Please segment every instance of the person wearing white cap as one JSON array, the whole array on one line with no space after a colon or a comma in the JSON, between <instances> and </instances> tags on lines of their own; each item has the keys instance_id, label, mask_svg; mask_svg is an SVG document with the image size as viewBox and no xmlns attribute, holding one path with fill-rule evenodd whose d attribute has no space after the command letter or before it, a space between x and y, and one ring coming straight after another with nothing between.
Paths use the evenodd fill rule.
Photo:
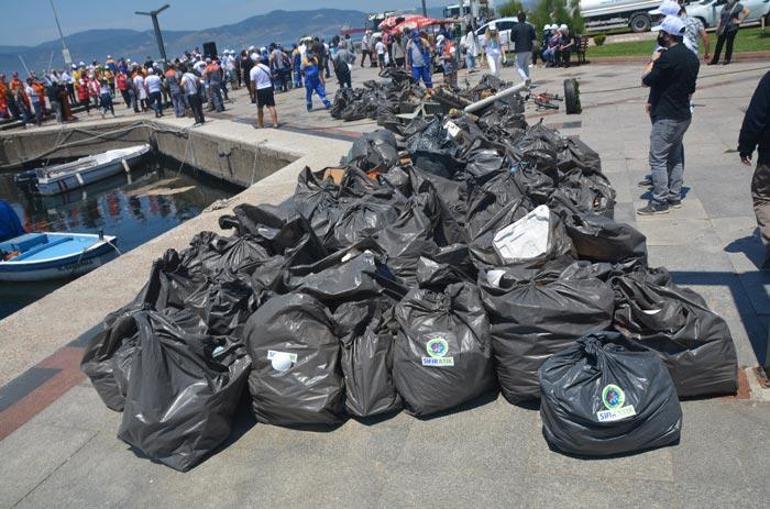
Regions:
<instances>
[{"instance_id":1,"label":"person wearing white cap","mask_svg":"<svg viewBox=\"0 0 770 509\"><path fill-rule=\"evenodd\" d=\"M493 22L489 24L483 40L482 46L489 68L491 74L498 77L501 67L501 62L503 49L497 29L496 23Z\"/></svg>"},{"instance_id":2,"label":"person wearing white cap","mask_svg":"<svg viewBox=\"0 0 770 509\"><path fill-rule=\"evenodd\" d=\"M683 45L683 40L685 28L682 20L677 16L667 16L660 25L653 28L658 33L658 44L666 50L656 52L645 68L642 78L643 85L651 88L646 106L652 122L652 128L650 138L649 161L652 178L652 188L651 199L647 205L637 210L638 215L651 215L668 213L670 209L681 207L681 195L684 167L684 153L683 138L691 122L690 98L695 91L699 65L699 59Z\"/></svg>"}]
</instances>

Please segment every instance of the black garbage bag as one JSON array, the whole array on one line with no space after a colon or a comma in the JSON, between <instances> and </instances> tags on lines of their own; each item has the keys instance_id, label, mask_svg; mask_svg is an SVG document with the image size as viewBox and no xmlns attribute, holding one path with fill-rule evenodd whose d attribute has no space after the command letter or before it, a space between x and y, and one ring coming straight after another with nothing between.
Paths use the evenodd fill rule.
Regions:
<instances>
[{"instance_id":1,"label":"black garbage bag","mask_svg":"<svg viewBox=\"0 0 770 509\"><path fill-rule=\"evenodd\" d=\"M410 179L410 196L417 194L417 199L425 204L424 209L431 209L426 212L431 218L434 225L434 240L440 245L446 245L456 243L467 243L467 234L465 230L465 218L467 214L467 186L465 182L455 181L426 172L413 167L406 168ZM395 172L391 171L386 174L385 178L390 179L390 175Z\"/></svg>"},{"instance_id":2,"label":"black garbage bag","mask_svg":"<svg viewBox=\"0 0 770 509\"><path fill-rule=\"evenodd\" d=\"M147 282L132 303L132 305L157 310L163 310L168 308L183 309L185 299L197 289L204 280L204 277L191 271L184 265L182 257L174 249L168 249L163 256L154 262Z\"/></svg>"},{"instance_id":3,"label":"black garbage bag","mask_svg":"<svg viewBox=\"0 0 770 509\"><path fill-rule=\"evenodd\" d=\"M443 119L437 117L429 122L422 131L407 139L406 144L414 166L422 170L451 180L454 176L463 166L458 156L459 147L443 126Z\"/></svg>"},{"instance_id":4,"label":"black garbage bag","mask_svg":"<svg viewBox=\"0 0 770 509\"><path fill-rule=\"evenodd\" d=\"M495 269L480 272L479 279L484 304L489 314L493 350L496 362L497 375L503 394L510 403L519 403L539 397L537 371L545 359L567 347L573 345L577 339L589 333L607 329L611 326L614 307L614 295L609 285L595 278L564 278L555 272L545 272L527 280L518 280L506 274L506 270Z\"/></svg>"},{"instance_id":5,"label":"black garbage bag","mask_svg":"<svg viewBox=\"0 0 770 509\"><path fill-rule=\"evenodd\" d=\"M614 328L634 340L658 353L670 372L680 397L686 397L736 393L737 388L737 354L728 326L721 317L709 309L703 298L692 290L678 287L667 281L667 272L659 272L648 275L642 271L630 275L614 277L611 282L615 291L616 307L614 318Z\"/></svg>"},{"instance_id":6,"label":"black garbage bag","mask_svg":"<svg viewBox=\"0 0 770 509\"><path fill-rule=\"evenodd\" d=\"M603 215L611 219L614 217L614 210L616 194L608 179L602 173L595 173L585 174L581 169L574 169L569 172L560 174L559 184L550 197L553 202L562 204L573 210L581 212Z\"/></svg>"},{"instance_id":7,"label":"black garbage bag","mask_svg":"<svg viewBox=\"0 0 770 509\"><path fill-rule=\"evenodd\" d=\"M632 453L678 443L682 422L682 412L673 382L665 367L653 352L632 343L618 333L603 332L585 336L572 345L548 358L539 370L539 378L542 397L540 411L545 437L552 448L568 454L583 456L609 456Z\"/></svg>"},{"instance_id":8,"label":"black garbage bag","mask_svg":"<svg viewBox=\"0 0 770 509\"><path fill-rule=\"evenodd\" d=\"M524 209L525 202L512 202L512 210L492 219L474 239L471 245L471 251L478 266L500 266L519 267L521 277L536 274L547 266L553 269L564 268L574 261L574 248L561 218L547 207L542 205L531 210Z\"/></svg>"},{"instance_id":9,"label":"black garbage bag","mask_svg":"<svg viewBox=\"0 0 770 509\"><path fill-rule=\"evenodd\" d=\"M314 232L308 220L291 208L276 207L268 205L253 206L246 204L240 204L233 209L234 215L222 215L219 220L220 225L223 229L234 228L238 236L250 235L256 242L267 250L270 256L279 255L284 256L289 264L309 264L324 258L328 253Z\"/></svg>"},{"instance_id":10,"label":"black garbage bag","mask_svg":"<svg viewBox=\"0 0 770 509\"><path fill-rule=\"evenodd\" d=\"M563 149L558 155L558 164L560 171L566 172L578 167L584 174L602 172L601 160L599 154L592 149L579 138L570 136L565 139L565 145Z\"/></svg>"},{"instance_id":11,"label":"black garbage bag","mask_svg":"<svg viewBox=\"0 0 770 509\"><path fill-rule=\"evenodd\" d=\"M417 262L420 256L434 254L440 249L434 241L434 219L439 219L437 214L432 218L425 214L423 208L413 201L394 221L388 224L380 231L375 233L372 237L388 256L387 264L394 274L410 286L416 285L417 281L416 272Z\"/></svg>"},{"instance_id":12,"label":"black garbage bag","mask_svg":"<svg viewBox=\"0 0 770 509\"><path fill-rule=\"evenodd\" d=\"M186 298L185 303L186 308L194 310L206 325L208 334L217 335L230 335L241 338L241 330L245 322L262 301L262 292L255 291L249 278L224 269L217 277L206 281L194 292Z\"/></svg>"},{"instance_id":13,"label":"black garbage bag","mask_svg":"<svg viewBox=\"0 0 770 509\"><path fill-rule=\"evenodd\" d=\"M197 277L212 277L223 271L241 272L248 275L269 256L267 250L261 246L252 235L235 235L228 237L224 237L211 232L203 232L196 235L191 242L191 246L180 254L182 258L182 264L189 272Z\"/></svg>"},{"instance_id":14,"label":"black garbage bag","mask_svg":"<svg viewBox=\"0 0 770 509\"><path fill-rule=\"evenodd\" d=\"M393 348L398 327L394 314L395 303L392 299L382 297L345 303L337 308L334 318L337 324L341 345L341 366L344 377L346 392L345 406L349 414L358 417L369 417L394 412L402 409L402 401L396 390L392 375L393 363Z\"/></svg>"},{"instance_id":15,"label":"black garbage bag","mask_svg":"<svg viewBox=\"0 0 770 509\"><path fill-rule=\"evenodd\" d=\"M102 400L108 408L117 411L123 410L133 356L139 347L138 326L133 316L141 310L136 307L126 307L107 316L103 322L102 326L86 349L80 365L81 371L88 376L92 384Z\"/></svg>"},{"instance_id":16,"label":"black garbage bag","mask_svg":"<svg viewBox=\"0 0 770 509\"><path fill-rule=\"evenodd\" d=\"M391 193L377 193L357 200L345 209L324 240L324 246L332 252L347 248L362 240L370 237L388 225L393 224L398 218L401 210Z\"/></svg>"},{"instance_id":17,"label":"black garbage bag","mask_svg":"<svg viewBox=\"0 0 770 509\"><path fill-rule=\"evenodd\" d=\"M332 426L344 422L344 383L340 367L340 344L335 332L335 325L328 309L316 297L301 293L292 293L271 298L248 319L244 332L252 362L252 370L249 376L249 387L252 398L252 409L258 421L278 425L300 427L317 425Z\"/></svg>"},{"instance_id":18,"label":"black garbage bag","mask_svg":"<svg viewBox=\"0 0 770 509\"><path fill-rule=\"evenodd\" d=\"M117 436L147 456L177 470L186 471L198 464L215 450L230 434L233 416L241 398L250 366L250 359L243 344L225 336L219 337L187 333L162 314L150 311L135 314L140 346L134 355L122 421Z\"/></svg>"},{"instance_id":19,"label":"black garbage bag","mask_svg":"<svg viewBox=\"0 0 770 509\"><path fill-rule=\"evenodd\" d=\"M399 160L396 137L392 132L384 129L380 129L373 132L367 133L355 140L346 158L341 162L346 165L356 162L359 168L366 171L376 168L388 168L397 164Z\"/></svg>"},{"instance_id":20,"label":"black garbage bag","mask_svg":"<svg viewBox=\"0 0 770 509\"><path fill-rule=\"evenodd\" d=\"M339 191L339 186L329 179L320 180L306 167L299 175L292 202L295 208L310 224L316 236L320 239L324 238L342 213L338 197Z\"/></svg>"},{"instance_id":21,"label":"black garbage bag","mask_svg":"<svg viewBox=\"0 0 770 509\"><path fill-rule=\"evenodd\" d=\"M523 136L517 141L514 147L513 155L516 160L522 162L526 167L538 169L542 171L555 171L558 166L559 154L565 145L565 141L556 131L545 126L542 121L527 129Z\"/></svg>"},{"instance_id":22,"label":"black garbage bag","mask_svg":"<svg viewBox=\"0 0 770 509\"><path fill-rule=\"evenodd\" d=\"M470 238L477 237L482 230L488 230L490 224L497 226L502 219L507 220L507 212L501 215L502 211L518 210L524 214L516 214L518 219L535 207L532 201L524 192L519 185L514 175L508 172L500 172L480 184L476 185L478 181L474 179L473 184L467 197L466 216L464 223Z\"/></svg>"},{"instance_id":23,"label":"black garbage bag","mask_svg":"<svg viewBox=\"0 0 770 509\"><path fill-rule=\"evenodd\" d=\"M461 244L449 245L429 256L421 256L417 263L417 282L420 288L426 288L436 291L440 291L448 285L461 282L475 283L477 279L477 271L470 258L470 254L466 245Z\"/></svg>"},{"instance_id":24,"label":"black garbage bag","mask_svg":"<svg viewBox=\"0 0 770 509\"><path fill-rule=\"evenodd\" d=\"M391 295L398 300L407 292L385 263L385 253L374 243L365 241L346 250L338 252L313 265L292 267L285 273L285 287L290 290L309 294L317 298L331 309L344 302L364 300L384 295Z\"/></svg>"},{"instance_id":25,"label":"black garbage bag","mask_svg":"<svg viewBox=\"0 0 770 509\"><path fill-rule=\"evenodd\" d=\"M424 289L412 289L396 307L396 316L400 326L394 357L393 375L397 390L404 400L407 410L414 415L423 417L450 409L496 389L497 385L493 369L491 346L489 340L489 324L476 286L468 283L458 283L447 286L442 293Z\"/></svg>"},{"instance_id":26,"label":"black garbage bag","mask_svg":"<svg viewBox=\"0 0 770 509\"><path fill-rule=\"evenodd\" d=\"M646 237L634 227L624 223L617 223L605 216L587 213L577 213L562 209L560 214L564 220L567 233L571 239L579 258L597 262L620 263L639 258L642 262L646 262L647 256Z\"/></svg>"}]
</instances>

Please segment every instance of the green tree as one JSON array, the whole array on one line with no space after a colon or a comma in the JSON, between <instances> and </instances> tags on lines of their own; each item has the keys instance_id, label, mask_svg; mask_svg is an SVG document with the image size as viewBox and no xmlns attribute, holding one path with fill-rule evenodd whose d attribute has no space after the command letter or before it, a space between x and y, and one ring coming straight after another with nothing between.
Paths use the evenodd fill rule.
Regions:
<instances>
[{"instance_id":1,"label":"green tree","mask_svg":"<svg viewBox=\"0 0 770 509\"><path fill-rule=\"evenodd\" d=\"M525 11L522 2L518 0L509 0L504 4L496 8L497 13L498 17L510 17L517 16L519 12Z\"/></svg>"},{"instance_id":2,"label":"green tree","mask_svg":"<svg viewBox=\"0 0 770 509\"><path fill-rule=\"evenodd\" d=\"M529 17L530 21L536 26L539 32L545 24L566 24L570 29L571 33L576 34L583 34L585 31L585 23L579 11L579 0L539 0L533 12Z\"/></svg>"}]
</instances>

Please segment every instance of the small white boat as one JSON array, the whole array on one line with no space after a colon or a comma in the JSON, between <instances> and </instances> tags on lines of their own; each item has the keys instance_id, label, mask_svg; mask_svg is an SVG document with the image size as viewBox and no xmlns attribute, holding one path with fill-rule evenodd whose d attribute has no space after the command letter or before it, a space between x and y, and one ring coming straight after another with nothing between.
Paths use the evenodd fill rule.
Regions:
<instances>
[{"instance_id":1,"label":"small white boat","mask_svg":"<svg viewBox=\"0 0 770 509\"><path fill-rule=\"evenodd\" d=\"M85 157L69 163L40 168L19 174L15 180L19 183L29 182L33 190L42 195L50 196L66 192L109 177L125 171L124 161L129 165L147 154L151 149L149 143L125 148L112 150L92 156Z\"/></svg>"},{"instance_id":2,"label":"small white boat","mask_svg":"<svg viewBox=\"0 0 770 509\"><path fill-rule=\"evenodd\" d=\"M63 233L45 232L47 233L28 233L0 243L0 281L39 281L72 277L84 274L114 258L118 253L115 236L97 234Z\"/></svg>"}]
</instances>

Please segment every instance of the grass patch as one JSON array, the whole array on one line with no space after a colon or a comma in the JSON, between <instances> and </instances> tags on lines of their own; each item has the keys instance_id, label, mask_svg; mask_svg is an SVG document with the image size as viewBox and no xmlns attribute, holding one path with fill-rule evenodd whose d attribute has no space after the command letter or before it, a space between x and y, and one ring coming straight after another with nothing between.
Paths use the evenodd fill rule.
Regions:
<instances>
[{"instance_id":1,"label":"grass patch","mask_svg":"<svg viewBox=\"0 0 770 509\"><path fill-rule=\"evenodd\" d=\"M602 46L592 46L587 49L587 58L591 58L625 56L647 56L651 55L656 46L656 40L639 41L614 43L606 43ZM770 45L767 38L770 37L770 29L766 29L764 34L760 27L741 29L736 38L734 49L735 53L755 51L770 50ZM716 33L709 33L710 46L712 53L716 43ZM701 43L701 54L703 50Z\"/></svg>"}]
</instances>

